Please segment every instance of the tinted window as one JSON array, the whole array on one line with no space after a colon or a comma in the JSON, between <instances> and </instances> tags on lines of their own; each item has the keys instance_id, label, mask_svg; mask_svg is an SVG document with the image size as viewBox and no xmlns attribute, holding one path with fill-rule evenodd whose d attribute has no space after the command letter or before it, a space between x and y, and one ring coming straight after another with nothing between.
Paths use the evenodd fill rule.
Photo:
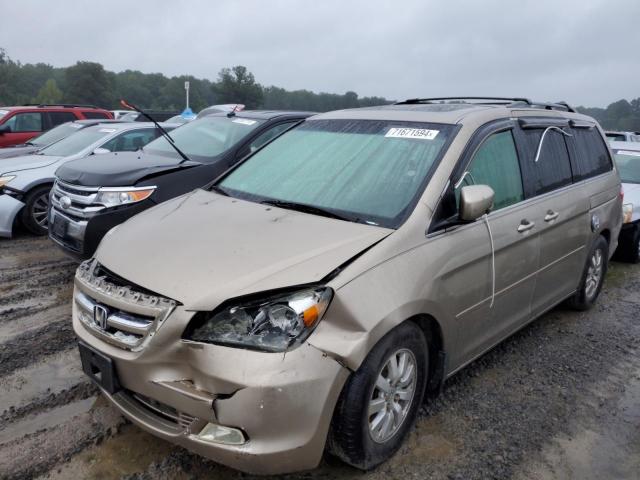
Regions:
<instances>
[{"instance_id":1,"label":"tinted window","mask_svg":"<svg viewBox=\"0 0 640 480\"><path fill-rule=\"evenodd\" d=\"M575 172L574 177L579 180L592 177L606 172L612 169L611 160L606 146L597 128L580 128L572 129L577 158L578 172Z\"/></svg>"},{"instance_id":2,"label":"tinted window","mask_svg":"<svg viewBox=\"0 0 640 480\"><path fill-rule=\"evenodd\" d=\"M624 134L621 134L607 133L606 136L609 141L626 141L626 138Z\"/></svg>"},{"instance_id":3,"label":"tinted window","mask_svg":"<svg viewBox=\"0 0 640 480\"><path fill-rule=\"evenodd\" d=\"M305 122L263 148L230 173L219 185L233 195L253 201L275 200L307 205L331 211L354 221L384 225L393 228L397 227L411 210L411 206L422 191L436 161L452 130L452 126L430 124L388 121L342 120L317 120Z\"/></svg>"},{"instance_id":4,"label":"tinted window","mask_svg":"<svg viewBox=\"0 0 640 480\"><path fill-rule=\"evenodd\" d=\"M150 128L148 129L141 129L123 133L105 143L101 148L107 149L113 152L118 151L136 151L157 137L155 128Z\"/></svg>"},{"instance_id":5,"label":"tinted window","mask_svg":"<svg viewBox=\"0 0 640 480\"><path fill-rule=\"evenodd\" d=\"M277 136L286 130L291 127L294 122L287 123L276 125L257 136L250 144L250 151L253 152Z\"/></svg>"},{"instance_id":6,"label":"tinted window","mask_svg":"<svg viewBox=\"0 0 640 480\"><path fill-rule=\"evenodd\" d=\"M524 129L523 133L526 144L527 156L526 160L532 174L535 194L539 195L562 187L572 183L572 175L571 164L567 146L564 135L554 129ZM539 148L538 162L534 161Z\"/></svg>"},{"instance_id":7,"label":"tinted window","mask_svg":"<svg viewBox=\"0 0 640 480\"><path fill-rule=\"evenodd\" d=\"M511 130L493 134L484 141L475 154L467 170L464 180L456 193L459 201L459 190L462 186L475 184L480 185L488 185L493 188L495 193L493 210L498 210L524 200L522 178L517 154Z\"/></svg>"},{"instance_id":8,"label":"tinted window","mask_svg":"<svg viewBox=\"0 0 640 480\"><path fill-rule=\"evenodd\" d=\"M83 111L82 113L85 118L88 119L107 119L109 118L107 114L103 112L91 111Z\"/></svg>"},{"instance_id":9,"label":"tinted window","mask_svg":"<svg viewBox=\"0 0 640 480\"><path fill-rule=\"evenodd\" d=\"M10 126L12 132L27 132L42 131L42 118L41 113L35 112L29 112L27 113L18 113L9 119L4 124Z\"/></svg>"},{"instance_id":10,"label":"tinted window","mask_svg":"<svg viewBox=\"0 0 640 480\"><path fill-rule=\"evenodd\" d=\"M54 127L58 125L76 120L76 116L71 112L50 112L46 114L49 116L50 126Z\"/></svg>"}]
</instances>

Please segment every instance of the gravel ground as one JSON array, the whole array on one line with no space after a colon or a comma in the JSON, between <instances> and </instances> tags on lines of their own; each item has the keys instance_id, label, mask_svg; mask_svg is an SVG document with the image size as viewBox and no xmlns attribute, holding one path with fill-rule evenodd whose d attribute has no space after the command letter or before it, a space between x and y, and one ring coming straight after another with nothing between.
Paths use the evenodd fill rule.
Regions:
<instances>
[{"instance_id":1,"label":"gravel ground","mask_svg":"<svg viewBox=\"0 0 640 480\"><path fill-rule=\"evenodd\" d=\"M375 479L400 478L469 479L640 479L640 267L613 262L599 302L590 312L573 312L559 307L531 324L448 381L441 397L427 402L408 441L392 460L372 472L362 473L328 458L314 471L287 476L292 479ZM69 319L74 263L64 257L45 239L23 235L13 240L0 239L0 478L183 479L250 478L150 436L124 420L82 375Z\"/></svg>"}]
</instances>

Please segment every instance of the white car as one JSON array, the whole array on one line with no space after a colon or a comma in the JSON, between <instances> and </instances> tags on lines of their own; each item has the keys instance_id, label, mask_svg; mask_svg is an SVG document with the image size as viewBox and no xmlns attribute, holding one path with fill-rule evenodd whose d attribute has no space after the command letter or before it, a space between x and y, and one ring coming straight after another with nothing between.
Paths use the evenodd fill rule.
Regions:
<instances>
[{"instance_id":1,"label":"white car","mask_svg":"<svg viewBox=\"0 0 640 480\"><path fill-rule=\"evenodd\" d=\"M616 255L620 258L635 263L640 262L640 142L611 142L610 145L621 177L624 195L623 206L623 225L620 235L618 248Z\"/></svg>"}]
</instances>

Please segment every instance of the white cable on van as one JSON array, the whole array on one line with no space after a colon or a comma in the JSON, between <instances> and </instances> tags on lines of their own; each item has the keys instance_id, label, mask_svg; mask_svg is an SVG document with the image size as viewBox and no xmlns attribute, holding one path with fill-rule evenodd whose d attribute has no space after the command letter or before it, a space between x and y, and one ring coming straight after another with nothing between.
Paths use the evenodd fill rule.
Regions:
<instances>
[{"instance_id":1,"label":"white cable on van","mask_svg":"<svg viewBox=\"0 0 640 480\"><path fill-rule=\"evenodd\" d=\"M539 159L541 152L542 145L545 137L548 131L553 130L557 131L562 134L569 137L573 136L574 135L570 134L559 127L555 126L550 126L545 129L540 139L536 153L535 160L534 158L534 163L537 163Z\"/></svg>"},{"instance_id":2,"label":"white cable on van","mask_svg":"<svg viewBox=\"0 0 640 480\"><path fill-rule=\"evenodd\" d=\"M494 242L492 232L488 218L488 214L486 212L483 217L485 221L488 231L490 240L492 260L491 259L492 273L492 293L491 298L490 309L493 308L495 297L496 286L495 257L495 253Z\"/></svg>"}]
</instances>

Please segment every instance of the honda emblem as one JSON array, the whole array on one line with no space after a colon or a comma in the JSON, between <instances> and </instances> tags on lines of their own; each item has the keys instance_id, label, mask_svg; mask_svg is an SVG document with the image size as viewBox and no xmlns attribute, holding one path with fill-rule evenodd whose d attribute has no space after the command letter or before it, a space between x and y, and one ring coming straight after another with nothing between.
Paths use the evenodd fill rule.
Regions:
<instances>
[{"instance_id":1,"label":"honda emblem","mask_svg":"<svg viewBox=\"0 0 640 480\"><path fill-rule=\"evenodd\" d=\"M99 305L95 305L93 309L93 318L95 325L102 329L102 330L106 330L107 326L108 310L103 306Z\"/></svg>"}]
</instances>

